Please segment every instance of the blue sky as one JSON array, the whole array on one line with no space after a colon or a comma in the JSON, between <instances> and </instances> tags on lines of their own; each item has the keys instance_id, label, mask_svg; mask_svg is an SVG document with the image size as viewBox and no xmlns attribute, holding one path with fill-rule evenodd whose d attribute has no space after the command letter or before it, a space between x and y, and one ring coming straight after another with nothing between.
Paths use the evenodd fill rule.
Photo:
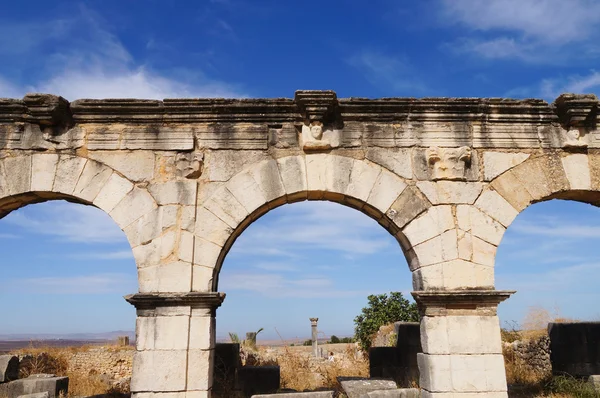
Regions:
<instances>
[{"instance_id":1,"label":"blue sky","mask_svg":"<svg viewBox=\"0 0 600 398\"><path fill-rule=\"evenodd\" d=\"M251 1L247 0L167 1L104 0L93 2L61 1L7 2L0 13L0 97L21 97L27 92L50 92L74 100L78 98L132 97L147 98L222 96L231 97L292 97L296 89L333 89L341 97L446 96L509 97L539 97L551 101L561 92L598 93L600 86L600 17L600 0L426 0L417 2L384 0L360 1ZM371 292L410 291L410 273L399 247L386 231L361 213L334 204L311 202L282 207L265 215L242 234L225 261L220 286L229 296L219 312L218 335L223 336L230 331L241 333L265 327L265 337L275 337L274 327L285 337L308 336L309 316L320 316L320 328L327 334L352 334L352 321ZM133 329L135 312L120 296L136 291L135 266L123 233L98 210L54 201L27 207L0 220L0 272L0 299L12 309L0 325L0 334L23 332L70 332ZM520 291L500 308L501 319L520 321L528 305L558 306L565 316L600 319L588 303L599 301L592 284L600 277L600 262L591 249L600 237L600 212L588 205L554 202L537 204L524 212L508 231L497 255L497 287ZM281 250L267 253L256 249L266 240ZM304 221L301 229L290 227L296 218Z\"/></svg>"}]
</instances>

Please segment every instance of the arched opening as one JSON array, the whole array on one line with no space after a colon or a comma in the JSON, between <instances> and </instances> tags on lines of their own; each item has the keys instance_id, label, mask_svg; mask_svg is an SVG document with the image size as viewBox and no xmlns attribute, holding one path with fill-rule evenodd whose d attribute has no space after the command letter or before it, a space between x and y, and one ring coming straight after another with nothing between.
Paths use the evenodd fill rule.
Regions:
<instances>
[{"instance_id":1,"label":"arched opening","mask_svg":"<svg viewBox=\"0 0 600 398\"><path fill-rule=\"evenodd\" d=\"M127 236L106 212L92 205L90 201L66 193L38 190L12 194L15 185L4 184L0 177L0 191L7 195L0 199L0 248L2 252L0 300L4 303L3 321L0 325L0 351L19 355L18 371L20 379L41 373L69 377L69 395L86 396L110 393L128 395L135 349L135 310L122 297L138 290L137 268ZM59 380L56 385L61 389L66 386ZM47 384L35 388L49 388Z\"/></svg>"},{"instance_id":2,"label":"arched opening","mask_svg":"<svg viewBox=\"0 0 600 398\"><path fill-rule=\"evenodd\" d=\"M584 366L573 362L574 358L564 358L558 335L552 334L552 343L549 334L548 323L564 323L564 327L573 322L593 322L598 320L599 314L597 308L589 303L599 302L600 294L597 288L597 277L600 273L600 263L596 248L600 232L600 210L595 206L600 196L597 192L583 191L568 191L552 194L549 199L533 204L522 211L509 226L498 249L496 260L496 288L516 290L516 294L498 309L503 329L503 348L509 393L546 394L551 391L569 396L589 393L594 394L591 384L587 383L583 374L567 372L560 376L562 366L569 366L571 370L579 367L585 373ZM581 326L579 332L571 335L567 352L578 352L580 362L588 362L581 340L585 327ZM590 350L595 342L590 341Z\"/></svg>"},{"instance_id":3,"label":"arched opening","mask_svg":"<svg viewBox=\"0 0 600 398\"><path fill-rule=\"evenodd\" d=\"M340 196L333 197L324 194L314 200L257 209L260 215L250 215L251 223L242 224L244 232L236 231L225 246L228 253L224 258L218 281L218 290L227 293L227 298L218 311L216 338L218 343L238 341L242 344L242 363L247 366L277 364L281 370L280 387L298 390L332 387L336 376L369 376L368 355L360 351L353 342L355 325L354 320L368 304L367 296L398 292L411 301L412 280L410 271L398 241L399 229L382 219L374 220L375 209L366 210L358 201L342 201ZM388 330L382 330L375 345L394 345L393 328L388 326ZM318 346L316 356L313 350L310 318L319 318L316 325ZM220 389L225 383L215 371L215 389ZM249 334L259 331L256 349ZM214 368L219 369L219 357ZM347 343L330 344L340 340Z\"/></svg>"}]
</instances>

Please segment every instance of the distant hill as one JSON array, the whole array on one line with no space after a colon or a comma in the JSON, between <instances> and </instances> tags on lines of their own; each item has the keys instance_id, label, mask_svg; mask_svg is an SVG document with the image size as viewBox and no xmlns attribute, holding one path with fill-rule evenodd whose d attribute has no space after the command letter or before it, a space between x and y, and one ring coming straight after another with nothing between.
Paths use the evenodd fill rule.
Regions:
<instances>
[{"instance_id":1,"label":"distant hill","mask_svg":"<svg viewBox=\"0 0 600 398\"><path fill-rule=\"evenodd\" d=\"M11 334L0 334L0 341L12 341L35 340L76 340L80 341L84 340L88 341L92 340L105 341L116 340L118 336L129 336L132 341L135 337L135 331L111 331L109 332L87 333L64 333L60 334L44 333L33 333Z\"/></svg>"}]
</instances>

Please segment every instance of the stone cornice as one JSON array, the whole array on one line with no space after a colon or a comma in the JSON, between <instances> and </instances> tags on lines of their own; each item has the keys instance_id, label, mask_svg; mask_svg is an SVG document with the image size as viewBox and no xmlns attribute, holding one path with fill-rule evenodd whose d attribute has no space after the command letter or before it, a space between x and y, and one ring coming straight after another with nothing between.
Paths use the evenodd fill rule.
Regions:
<instances>
[{"instance_id":1,"label":"stone cornice","mask_svg":"<svg viewBox=\"0 0 600 398\"><path fill-rule=\"evenodd\" d=\"M563 94L551 105L541 99L529 99L519 100L496 98L387 98L376 99L358 98L337 99L334 91L298 91L295 99L280 98L272 99L170 99L161 100L123 99L80 99L69 104L64 98L46 94L29 94L23 99L0 99L0 122L28 122L41 124L60 123L72 120L77 123L104 123L125 122L148 123L177 123L246 122L269 123L300 122L307 118L311 120L331 111L334 106L338 107L342 121L400 121L404 120L489 121L504 119L535 123L555 121L564 120L566 124L588 118L598 106L598 99L592 95Z\"/></svg>"},{"instance_id":2,"label":"stone cornice","mask_svg":"<svg viewBox=\"0 0 600 398\"><path fill-rule=\"evenodd\" d=\"M416 291L411 293L418 305L421 313L426 316L465 315L496 315L496 311L498 304L510 297L516 291L485 290L480 290Z\"/></svg>"},{"instance_id":3,"label":"stone cornice","mask_svg":"<svg viewBox=\"0 0 600 398\"><path fill-rule=\"evenodd\" d=\"M188 293L140 293L128 295L124 297L126 301L135 306L137 310L150 310L159 307L172 307L189 306L193 308L200 308L214 310L221 305L225 298L225 293L213 292L192 292Z\"/></svg>"}]
</instances>

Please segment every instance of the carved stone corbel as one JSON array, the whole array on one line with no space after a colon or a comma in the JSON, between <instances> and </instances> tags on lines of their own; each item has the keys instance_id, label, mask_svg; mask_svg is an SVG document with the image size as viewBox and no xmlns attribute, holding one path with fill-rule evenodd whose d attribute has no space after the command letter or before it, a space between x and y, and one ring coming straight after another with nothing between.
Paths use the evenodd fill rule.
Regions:
<instances>
[{"instance_id":1,"label":"carved stone corbel","mask_svg":"<svg viewBox=\"0 0 600 398\"><path fill-rule=\"evenodd\" d=\"M564 149L584 149L588 147L589 143L589 132L596 129L596 121L598 110L598 98L594 95L590 94L586 95L564 94L556 98L553 105L562 127L564 130L561 134L561 147Z\"/></svg>"},{"instance_id":2,"label":"carved stone corbel","mask_svg":"<svg viewBox=\"0 0 600 398\"><path fill-rule=\"evenodd\" d=\"M341 131L333 128L333 122L335 118L335 111L337 104L337 97L335 92L331 91L301 90L296 92L295 99L300 111L304 117L304 122L300 129L301 145L305 152L313 152L326 151L338 146L340 142Z\"/></svg>"},{"instance_id":3,"label":"carved stone corbel","mask_svg":"<svg viewBox=\"0 0 600 398\"><path fill-rule=\"evenodd\" d=\"M432 168L432 180L451 180L462 181L466 180L466 176L465 172L471 161L471 148L465 146L458 148L444 148L434 147L427 149L426 156L428 165Z\"/></svg>"}]
</instances>

